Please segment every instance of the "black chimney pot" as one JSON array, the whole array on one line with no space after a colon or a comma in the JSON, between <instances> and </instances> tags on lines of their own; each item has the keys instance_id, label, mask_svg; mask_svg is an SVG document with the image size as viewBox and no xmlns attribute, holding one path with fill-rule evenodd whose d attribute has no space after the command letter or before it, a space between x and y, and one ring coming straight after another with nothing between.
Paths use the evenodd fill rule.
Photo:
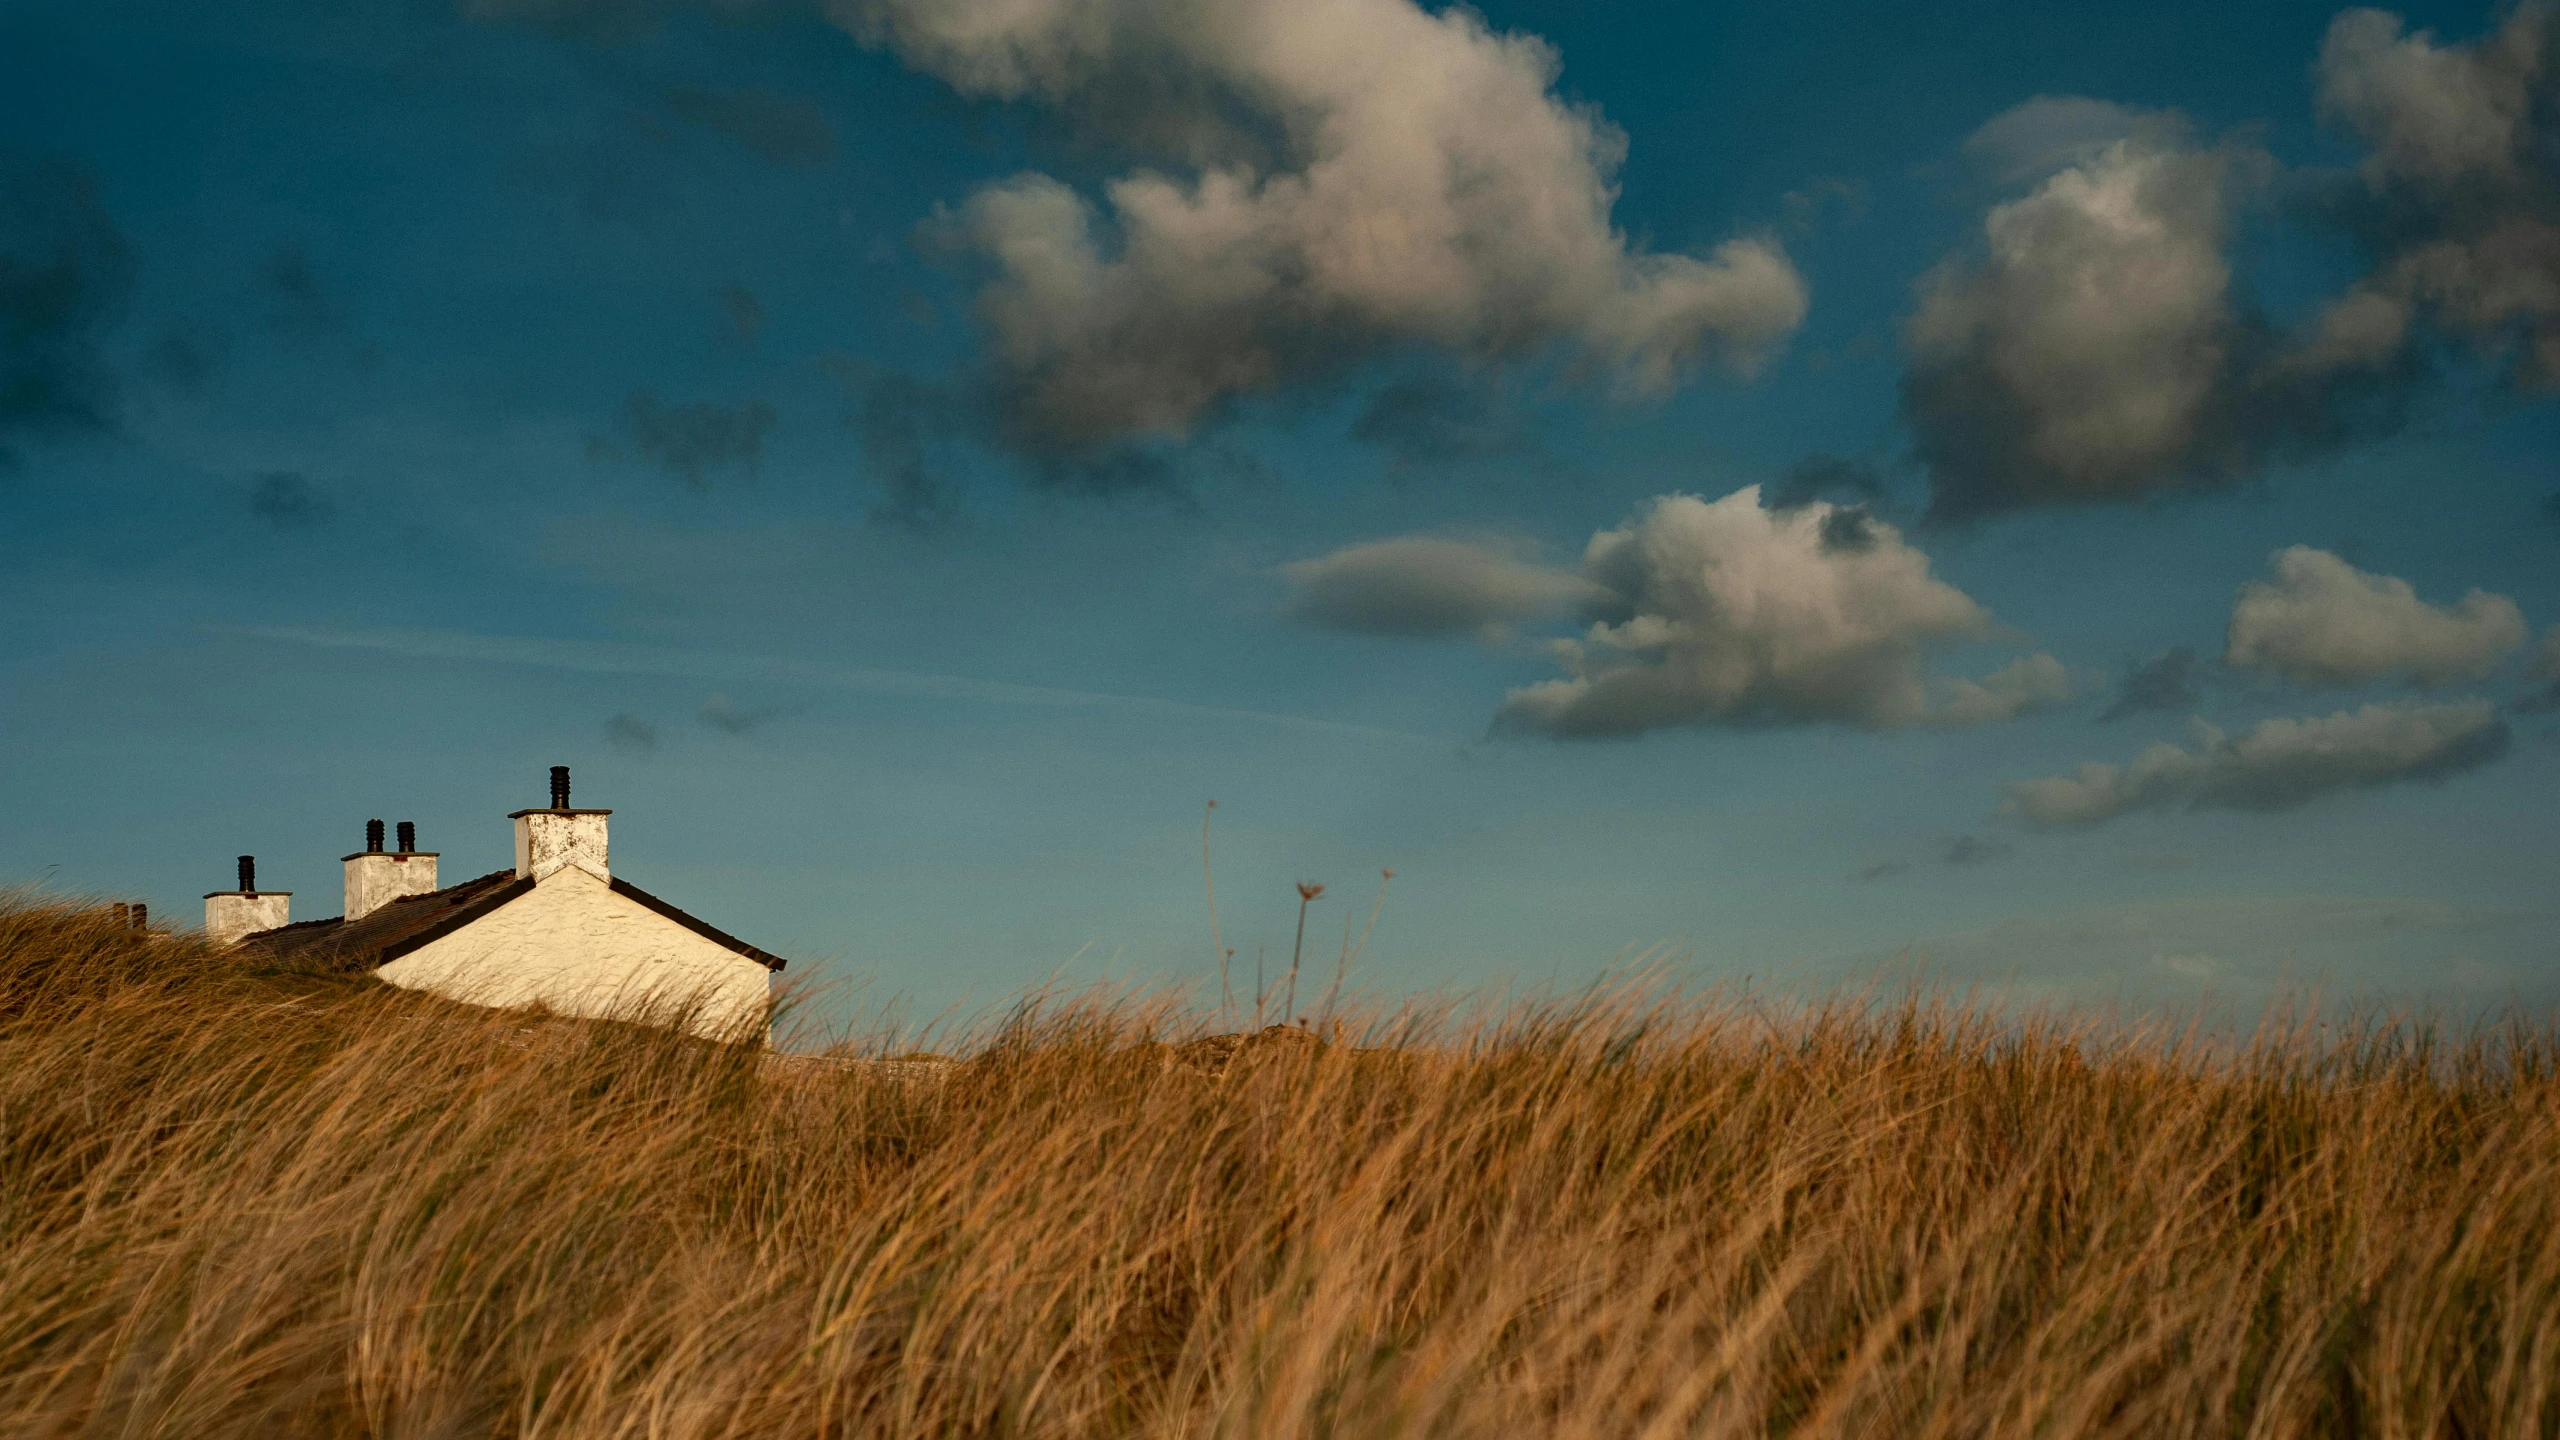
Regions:
<instances>
[{"instance_id":1,"label":"black chimney pot","mask_svg":"<svg viewBox=\"0 0 2560 1440\"><path fill-rule=\"evenodd\" d=\"M410 853L415 851L416 828L414 822L404 821L397 824L397 846L400 853Z\"/></svg>"},{"instance_id":2,"label":"black chimney pot","mask_svg":"<svg viewBox=\"0 0 2560 1440\"><path fill-rule=\"evenodd\" d=\"M382 853L384 843L384 822L377 818L366 821L366 844L365 848L367 853Z\"/></svg>"},{"instance_id":3,"label":"black chimney pot","mask_svg":"<svg viewBox=\"0 0 2560 1440\"><path fill-rule=\"evenodd\" d=\"M570 785L569 768L563 764L550 767L550 785L551 809L557 811L570 809Z\"/></svg>"},{"instance_id":4,"label":"black chimney pot","mask_svg":"<svg viewBox=\"0 0 2560 1440\"><path fill-rule=\"evenodd\" d=\"M255 857L250 855L238 856L238 870L239 892L244 894L255 893Z\"/></svg>"}]
</instances>

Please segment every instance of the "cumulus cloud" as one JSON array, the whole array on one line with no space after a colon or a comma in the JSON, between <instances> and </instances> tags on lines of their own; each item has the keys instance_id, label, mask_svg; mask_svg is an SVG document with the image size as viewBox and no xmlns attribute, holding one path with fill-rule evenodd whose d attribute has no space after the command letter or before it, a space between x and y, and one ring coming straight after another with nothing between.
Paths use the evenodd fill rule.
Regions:
<instances>
[{"instance_id":1,"label":"cumulus cloud","mask_svg":"<svg viewBox=\"0 0 2560 1440\"><path fill-rule=\"evenodd\" d=\"M2153 745L2124 765L2087 762L2070 774L2009 783L1999 812L2045 828L2091 827L2132 811L2175 807L2273 811L2293 808L2334 793L2420 780L2437 780L2490 763L2507 752L2511 732L2488 701L2476 700L2453 704L2392 706L2375 704L2325 717L2268 719L2236 739L2199 719L2192 722L2193 750L2164 742Z\"/></svg>"},{"instance_id":2,"label":"cumulus cloud","mask_svg":"<svg viewBox=\"0 0 2560 1440\"><path fill-rule=\"evenodd\" d=\"M1566 675L1509 692L1495 719L1496 728L1566 738L1624 736L1671 726L1839 721L1873 728L2004 719L2068 696L2068 677L2051 657L2034 656L1982 680L1955 682L1945 702L1933 702L1923 657L1932 645L1986 635L1989 615L1969 597L1931 575L1929 560L1887 523L1821 501L1783 509L1766 508L1755 485L1713 502L1678 493L1657 498L1619 528L1598 533L1585 550L1582 575L1613 599L1582 637L1555 641L1550 651Z\"/></svg>"},{"instance_id":3,"label":"cumulus cloud","mask_svg":"<svg viewBox=\"0 0 2560 1440\"><path fill-rule=\"evenodd\" d=\"M1106 183L1097 199L1036 172L990 185L943 215L934 233L992 268L978 305L1021 443L1085 448L1134 436L1183 436L1224 403L1337 371L1364 358L1418 345L1492 362L1563 344L1591 372L1627 393L1661 392L1703 363L1749 370L1801 321L1805 285L1774 239L1740 236L1699 255L1643 250L1611 222L1623 137L1590 110L1556 97L1557 53L1534 35L1495 32L1469 7L1428 10L1408 0L1238 5L1206 0L1084 0L1002 5L923 0L830 0L838 23L971 96L1042 103L1090 134L1148 162Z\"/></svg>"},{"instance_id":4,"label":"cumulus cloud","mask_svg":"<svg viewBox=\"0 0 2560 1440\"><path fill-rule=\"evenodd\" d=\"M2349 372L2284 353L2268 325L2235 294L2227 249L2234 203L2262 189L2272 163L2247 146L2201 144L2177 115L2135 112L2101 102L2043 97L1989 123L1969 147L1992 170L2015 181L2040 176L2030 191L1987 212L1980 255L1951 259L1922 280L1906 330L1902 410L1932 481L1931 517L1947 521L2042 505L2119 501L2234 482L2282 455L2319 452L2365 427L2394 424L2403 373L2387 365Z\"/></svg>"},{"instance_id":5,"label":"cumulus cloud","mask_svg":"<svg viewBox=\"0 0 2560 1440\"><path fill-rule=\"evenodd\" d=\"M730 469L751 477L760 470L764 443L779 418L771 405L753 400L729 407L713 402L665 403L649 390L635 390L627 397L621 418L629 452L663 469L692 489L704 489L713 475ZM626 453L624 445L598 437L589 441L590 454L600 458Z\"/></svg>"},{"instance_id":6,"label":"cumulus cloud","mask_svg":"<svg viewBox=\"0 0 2560 1440\"><path fill-rule=\"evenodd\" d=\"M2560 7L2534 2L2513 9L2495 32L2471 44L2442 45L2428 32L2405 33L2399 16L2372 9L2349 10L2333 20L2318 61L2321 113L2370 147L2360 173L2365 192L2361 225L2382 251L2378 267L2328 309L2313 347L2323 364L2381 366L2405 352L2422 317L2489 348L2514 347L2514 375L2528 387L2560 386Z\"/></svg>"},{"instance_id":7,"label":"cumulus cloud","mask_svg":"<svg viewBox=\"0 0 2560 1440\"><path fill-rule=\"evenodd\" d=\"M67 164L0 148L0 469L17 459L13 440L53 438L113 428L119 412L120 385L103 347L130 298L135 268L133 256L85 173Z\"/></svg>"},{"instance_id":8,"label":"cumulus cloud","mask_svg":"<svg viewBox=\"0 0 2560 1440\"><path fill-rule=\"evenodd\" d=\"M1517 622L1554 617L1599 600L1605 592L1574 572L1534 563L1523 544L1502 539L1408 536L1345 546L1328 554L1286 564L1277 571L1291 589L1282 611L1289 618L1320 628L1370 635L1426 637L1496 633Z\"/></svg>"},{"instance_id":9,"label":"cumulus cloud","mask_svg":"<svg viewBox=\"0 0 2560 1440\"><path fill-rule=\"evenodd\" d=\"M2425 603L2406 580L2359 571L2334 554L2297 544L2271 556L2272 581L2251 581L2241 588L2228 628L2224 663L2231 667L2269 670L2305 686L2363 684L2398 675L2424 687L2482 680L2527 638L2525 621L2513 600L2474 589L2449 609Z\"/></svg>"},{"instance_id":10,"label":"cumulus cloud","mask_svg":"<svg viewBox=\"0 0 2560 1440\"><path fill-rule=\"evenodd\" d=\"M1999 186L2016 186L2038 181L2066 167L2086 165L2101 159L2110 147L2145 128L2157 125L2159 117L2123 104L2087 97L2039 95L1990 120L1968 138L1963 147L1967 158Z\"/></svg>"},{"instance_id":11,"label":"cumulus cloud","mask_svg":"<svg viewBox=\"0 0 2560 1440\"><path fill-rule=\"evenodd\" d=\"M2054 657L2041 653L2020 659L1979 680L1957 679L1948 682L1947 694L1932 718L1940 723L1968 725L2007 720L2072 701L2074 692L2068 670Z\"/></svg>"},{"instance_id":12,"label":"cumulus cloud","mask_svg":"<svg viewBox=\"0 0 2560 1440\"><path fill-rule=\"evenodd\" d=\"M2165 650L2130 668L2113 704L2098 717L2102 723L2133 714L2178 709L2194 704L2199 697L2194 677L2198 656L2192 648L2182 646Z\"/></svg>"}]
</instances>

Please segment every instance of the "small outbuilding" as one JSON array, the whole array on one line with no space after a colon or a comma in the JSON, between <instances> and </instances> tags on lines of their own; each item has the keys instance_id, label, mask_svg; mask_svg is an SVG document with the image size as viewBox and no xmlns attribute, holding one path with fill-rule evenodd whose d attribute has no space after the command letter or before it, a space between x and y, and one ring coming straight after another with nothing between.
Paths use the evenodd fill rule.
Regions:
<instances>
[{"instance_id":1,"label":"small outbuilding","mask_svg":"<svg viewBox=\"0 0 2560 1440\"><path fill-rule=\"evenodd\" d=\"M289 893L257 890L253 857L240 856L239 889L205 896L208 936L243 952L347 971L369 971L388 984L498 1009L540 1007L562 1014L651 1019L726 1039L759 1032L766 1022L773 980L786 963L611 874L606 810L571 808L567 767L552 767L550 807L513 812L515 867L445 887L437 886L437 853L417 851L413 824L399 825L396 849L385 850L382 821L369 821L365 849L343 857L346 908L340 917L292 923Z\"/></svg>"}]
</instances>

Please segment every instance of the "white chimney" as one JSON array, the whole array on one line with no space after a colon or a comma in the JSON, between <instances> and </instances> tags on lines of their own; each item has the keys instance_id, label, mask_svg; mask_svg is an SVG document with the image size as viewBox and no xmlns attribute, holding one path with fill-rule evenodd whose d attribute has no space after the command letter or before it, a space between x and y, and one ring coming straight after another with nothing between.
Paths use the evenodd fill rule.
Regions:
<instances>
[{"instance_id":1,"label":"white chimney","mask_svg":"<svg viewBox=\"0 0 2560 1440\"><path fill-rule=\"evenodd\" d=\"M397 899L438 889L436 877L437 853L415 851L415 824L400 822L397 851L385 853L382 820L367 821L366 850L343 857L345 894L344 917L350 923Z\"/></svg>"},{"instance_id":2,"label":"white chimney","mask_svg":"<svg viewBox=\"0 0 2560 1440\"><path fill-rule=\"evenodd\" d=\"M509 817L515 824L515 876L541 881L565 867L576 866L604 880L610 880L607 822L611 810L578 810L569 808L569 775L567 766L553 766L550 773L551 805L548 809L512 812Z\"/></svg>"},{"instance_id":3,"label":"white chimney","mask_svg":"<svg viewBox=\"0 0 2560 1440\"><path fill-rule=\"evenodd\" d=\"M238 891L207 893L205 927L209 939L216 945L230 945L247 936L288 924L290 892L259 892L255 887L255 857L245 855L238 857Z\"/></svg>"}]
</instances>

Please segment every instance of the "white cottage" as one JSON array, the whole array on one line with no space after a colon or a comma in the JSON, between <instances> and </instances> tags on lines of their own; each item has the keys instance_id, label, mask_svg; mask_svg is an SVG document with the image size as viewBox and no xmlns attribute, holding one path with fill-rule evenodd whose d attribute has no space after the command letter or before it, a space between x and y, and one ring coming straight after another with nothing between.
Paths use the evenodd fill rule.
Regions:
<instances>
[{"instance_id":1,"label":"white cottage","mask_svg":"<svg viewBox=\"0 0 2560 1440\"><path fill-rule=\"evenodd\" d=\"M368 970L387 983L475 1004L504 1008L542 1007L573 1016L658 1016L711 1036L750 1034L764 1023L773 978L786 963L611 875L606 810L571 809L567 767L552 767L550 808L513 812L515 868L439 889L435 853L416 851L414 825L400 824L397 850L384 850L382 821L368 821L366 849L345 857L345 914L328 919L288 924L290 893L256 890L253 857L240 857L239 890L206 895L206 927L210 937L244 952L349 970Z\"/></svg>"}]
</instances>

